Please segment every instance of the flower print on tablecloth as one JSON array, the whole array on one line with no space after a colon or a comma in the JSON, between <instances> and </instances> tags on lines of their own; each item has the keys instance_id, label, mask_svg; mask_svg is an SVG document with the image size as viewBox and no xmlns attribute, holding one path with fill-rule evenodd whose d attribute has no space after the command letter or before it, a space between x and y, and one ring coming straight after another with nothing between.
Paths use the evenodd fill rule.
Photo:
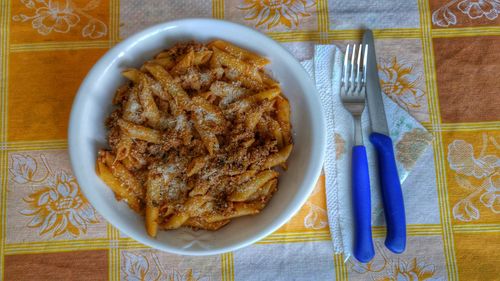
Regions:
<instances>
[{"instance_id":1,"label":"flower print on tablecloth","mask_svg":"<svg viewBox=\"0 0 500 281\"><path fill-rule=\"evenodd\" d=\"M412 112L418 112L424 107L427 102L424 91L419 87L418 83L422 80L423 74L415 71L415 66L402 60L399 60L395 57L388 59L380 59L378 66L381 89L385 93L395 102L407 111Z\"/></svg>"},{"instance_id":2,"label":"flower print on tablecloth","mask_svg":"<svg viewBox=\"0 0 500 281\"><path fill-rule=\"evenodd\" d=\"M108 33L108 28L105 23L89 14L88 12L94 10L99 7L101 0L92 0L82 7L78 7L73 0L35 0L20 0L25 7L32 11L32 15L22 14L13 15L12 20L19 22L25 22L30 21L33 28L40 34L46 36L53 32L60 33L67 33L79 24L85 24L82 28L82 36L87 38L94 39L103 37Z\"/></svg>"},{"instance_id":3,"label":"flower print on tablecloth","mask_svg":"<svg viewBox=\"0 0 500 281\"><path fill-rule=\"evenodd\" d=\"M326 228L328 226L327 213L325 209L318 205L314 203L310 200L310 201L306 202L305 207L308 208L308 212L304 219L304 227L307 229L318 230ZM310 196L310 198L319 193L322 187L318 183Z\"/></svg>"},{"instance_id":4,"label":"flower print on tablecloth","mask_svg":"<svg viewBox=\"0 0 500 281\"><path fill-rule=\"evenodd\" d=\"M417 258L414 258L408 261L403 260L399 260L391 265L387 271L387 275L377 280L380 281L418 281L431 280L434 275L435 270L435 266L417 260Z\"/></svg>"},{"instance_id":5,"label":"flower print on tablecloth","mask_svg":"<svg viewBox=\"0 0 500 281\"><path fill-rule=\"evenodd\" d=\"M392 257L387 251L380 241L376 241L375 245L378 255L368 263L361 263L351 258L347 261L347 265L351 272L364 277L366 280L387 281L407 281L442 280L436 276L436 266L422 257Z\"/></svg>"},{"instance_id":6,"label":"flower print on tablecloth","mask_svg":"<svg viewBox=\"0 0 500 281\"><path fill-rule=\"evenodd\" d=\"M474 20L483 18L492 21L496 19L500 12L500 0L452 0L441 6L432 13L432 22L436 25L442 27L449 27L457 24L461 15L468 17L470 20Z\"/></svg>"},{"instance_id":7,"label":"flower print on tablecloth","mask_svg":"<svg viewBox=\"0 0 500 281\"><path fill-rule=\"evenodd\" d=\"M316 5L316 0L244 0L242 4L237 8L246 12L244 19L254 23L255 27L266 26L268 30L277 26L284 26L290 29L295 29L299 27L303 18L311 16L310 9Z\"/></svg>"},{"instance_id":8,"label":"flower print on tablecloth","mask_svg":"<svg viewBox=\"0 0 500 281\"><path fill-rule=\"evenodd\" d=\"M13 177L12 180L20 184L24 184L30 182L38 182L42 181L47 177L37 180L33 178L37 171L37 167L36 160L32 157L28 155L16 154L11 156L12 162L11 167L9 167L9 171ZM41 160L45 160L44 158Z\"/></svg>"},{"instance_id":9,"label":"flower print on tablecloth","mask_svg":"<svg viewBox=\"0 0 500 281\"><path fill-rule=\"evenodd\" d=\"M75 238L87 233L88 225L100 222L94 209L82 194L74 176L62 170L54 172L50 166L45 156L41 154L40 159L45 171L43 174L38 167L37 159L31 156L22 154L12 154L9 170L12 177L11 180L17 183L29 186L33 191L23 199L24 208L19 212L23 215L31 218L27 226L38 230L38 235L42 236L47 235L53 237L58 237L65 234Z\"/></svg>"},{"instance_id":10,"label":"flower print on tablecloth","mask_svg":"<svg viewBox=\"0 0 500 281\"><path fill-rule=\"evenodd\" d=\"M453 205L452 211L454 219L464 222L468 222L475 221L480 219L481 213L476 204L481 204L494 214L500 214L500 158L496 155L485 153L489 145L494 147L496 151L500 150L500 146L494 137L483 133L483 137L482 146L478 157L475 156L475 151L473 145L463 140L455 140L448 145L448 152L447 159L450 169L455 172L455 181L459 187L467 192L466 196Z\"/></svg>"},{"instance_id":11,"label":"flower print on tablecloth","mask_svg":"<svg viewBox=\"0 0 500 281\"><path fill-rule=\"evenodd\" d=\"M122 260L121 271L124 276L124 280L129 281L143 281L147 280L164 281L210 281L211 277L202 276L193 272L193 269L166 269L159 260L158 256L153 251L149 251L144 253L122 252Z\"/></svg>"}]
</instances>

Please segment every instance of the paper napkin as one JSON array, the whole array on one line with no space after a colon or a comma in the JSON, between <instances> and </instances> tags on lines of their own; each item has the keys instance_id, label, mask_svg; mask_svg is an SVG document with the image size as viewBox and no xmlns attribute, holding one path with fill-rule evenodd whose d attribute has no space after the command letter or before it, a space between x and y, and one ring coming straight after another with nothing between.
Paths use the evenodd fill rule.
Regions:
<instances>
[{"instance_id":1,"label":"paper napkin","mask_svg":"<svg viewBox=\"0 0 500 281\"><path fill-rule=\"evenodd\" d=\"M350 257L353 247L353 237L354 231L351 195L351 152L354 130L352 116L344 108L340 99L340 82L343 58L343 53L334 45L316 45L314 59L301 62L303 66L314 79L321 101L326 120L327 148L324 169L326 180L327 214L335 253L343 253L346 259ZM430 145L432 136L422 125L383 93L385 109L391 137L393 141L399 175L401 182L405 180L417 160ZM380 196L375 151L368 138L370 133L369 118L366 107L362 117L364 146L366 146L370 172L372 209L372 226L385 225L382 202ZM412 192L404 189L403 193Z\"/></svg>"}]
</instances>

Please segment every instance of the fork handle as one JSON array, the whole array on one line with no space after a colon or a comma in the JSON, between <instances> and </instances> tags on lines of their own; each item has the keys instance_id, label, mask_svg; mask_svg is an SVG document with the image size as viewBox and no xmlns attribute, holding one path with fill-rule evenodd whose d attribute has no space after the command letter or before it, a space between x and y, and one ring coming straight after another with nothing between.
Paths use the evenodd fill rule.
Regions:
<instances>
[{"instance_id":1,"label":"fork handle","mask_svg":"<svg viewBox=\"0 0 500 281\"><path fill-rule=\"evenodd\" d=\"M405 250L406 242L406 225L404 204L401 186L396 165L393 148L393 144L391 138L383 134L373 132L370 135L370 140L376 149L378 161L379 174L382 198L387 226L387 234L385 244L388 249L395 253L401 253Z\"/></svg>"},{"instance_id":2,"label":"fork handle","mask_svg":"<svg viewBox=\"0 0 500 281\"><path fill-rule=\"evenodd\" d=\"M352 147L352 197L355 227L354 236L354 250L353 252L356 259L364 263L368 262L374 257L374 250L372 238L371 217L371 208L370 185L367 156L365 147L362 145L357 145Z\"/></svg>"}]
</instances>

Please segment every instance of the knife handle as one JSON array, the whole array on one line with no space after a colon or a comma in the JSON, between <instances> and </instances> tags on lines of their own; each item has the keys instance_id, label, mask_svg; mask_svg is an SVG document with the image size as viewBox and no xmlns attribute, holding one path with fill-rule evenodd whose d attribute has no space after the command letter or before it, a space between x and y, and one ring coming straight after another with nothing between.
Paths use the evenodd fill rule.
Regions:
<instances>
[{"instance_id":1,"label":"knife handle","mask_svg":"<svg viewBox=\"0 0 500 281\"><path fill-rule=\"evenodd\" d=\"M372 238L371 217L370 183L366 150L364 146L359 145L352 148L352 197L354 218L355 222L354 243L354 249L353 253L356 259L363 263L368 262L374 257L374 250Z\"/></svg>"},{"instance_id":2,"label":"knife handle","mask_svg":"<svg viewBox=\"0 0 500 281\"><path fill-rule=\"evenodd\" d=\"M391 138L383 134L377 133L370 133L370 142L374 145L377 152L378 163L381 191L387 228L387 234L385 244L388 249L395 253L401 253L405 250L406 242L406 223L404 205L402 191L396 165L392 142Z\"/></svg>"}]
</instances>

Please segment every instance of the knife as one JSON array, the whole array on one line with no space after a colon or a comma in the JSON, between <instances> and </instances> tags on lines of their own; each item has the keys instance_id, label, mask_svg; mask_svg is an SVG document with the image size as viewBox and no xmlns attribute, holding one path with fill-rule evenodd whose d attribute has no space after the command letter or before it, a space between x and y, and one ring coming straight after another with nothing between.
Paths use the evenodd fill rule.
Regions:
<instances>
[{"instance_id":1,"label":"knife","mask_svg":"<svg viewBox=\"0 0 500 281\"><path fill-rule=\"evenodd\" d=\"M369 138L376 150L379 175L384 212L387 226L387 232L385 244L388 249L395 253L401 253L405 250L406 244L406 223L403 197L395 160L393 146L390 136L385 113L378 73L373 35L371 30L366 30L363 37L363 45L368 45L367 66L367 101L371 127L372 131Z\"/></svg>"}]
</instances>

